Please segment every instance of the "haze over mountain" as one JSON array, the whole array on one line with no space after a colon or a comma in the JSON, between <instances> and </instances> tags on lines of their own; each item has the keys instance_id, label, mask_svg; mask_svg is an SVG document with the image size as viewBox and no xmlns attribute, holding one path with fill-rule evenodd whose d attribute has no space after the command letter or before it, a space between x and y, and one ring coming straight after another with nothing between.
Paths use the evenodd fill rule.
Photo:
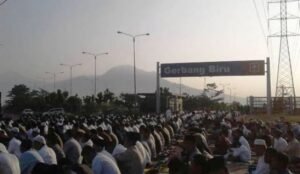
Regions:
<instances>
[{"instance_id":1,"label":"haze over mountain","mask_svg":"<svg viewBox=\"0 0 300 174\"><path fill-rule=\"evenodd\" d=\"M102 75L97 75L97 91L104 91L106 88L118 95L121 93L133 93L133 67L128 65L123 65L112 68L108 71ZM43 88L48 91L53 91L53 83L49 83L53 80L51 79L47 79L47 83L43 82L43 80L37 79L33 79L29 78L17 73L13 72L9 72L0 75L0 89L3 94L2 101L6 96L8 91L16 84L24 84L33 89ZM156 86L156 72L147 72L141 69L137 69L137 93L151 93L155 92ZM79 76L73 78L73 94L77 94L80 96L89 95L93 94L94 88L94 76ZM175 94L179 94L179 90L180 86L178 83L171 82L165 79L161 79L161 87L165 87L169 88L171 92ZM198 95L203 92L201 90L184 85L182 85L181 90L182 93L187 93L191 95ZM69 79L56 82L56 88L69 91L70 87L70 83ZM246 99L242 98L236 97L236 100L244 104ZM224 100L229 101L230 96L226 95Z\"/></svg>"}]
</instances>

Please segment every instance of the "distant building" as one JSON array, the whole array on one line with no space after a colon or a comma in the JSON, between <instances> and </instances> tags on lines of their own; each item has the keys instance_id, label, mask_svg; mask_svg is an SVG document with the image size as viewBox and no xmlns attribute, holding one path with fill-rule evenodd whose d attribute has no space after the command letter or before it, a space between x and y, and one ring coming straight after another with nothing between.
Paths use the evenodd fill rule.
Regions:
<instances>
[{"instance_id":1,"label":"distant building","mask_svg":"<svg viewBox=\"0 0 300 174\"><path fill-rule=\"evenodd\" d=\"M168 102L168 108L171 109L172 112L182 112L183 110L183 101L182 96L178 95L173 95L169 97L168 97L167 101L168 100L167 104Z\"/></svg>"}]
</instances>

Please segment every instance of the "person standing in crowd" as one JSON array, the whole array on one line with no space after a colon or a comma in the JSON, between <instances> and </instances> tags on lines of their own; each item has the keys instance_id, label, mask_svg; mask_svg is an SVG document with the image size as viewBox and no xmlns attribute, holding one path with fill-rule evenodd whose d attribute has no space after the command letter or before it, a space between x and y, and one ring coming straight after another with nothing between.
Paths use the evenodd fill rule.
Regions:
<instances>
[{"instance_id":1,"label":"person standing in crowd","mask_svg":"<svg viewBox=\"0 0 300 174\"><path fill-rule=\"evenodd\" d=\"M48 146L54 150L57 160L57 163L60 164L65 158L66 157L64 152L62 148L63 146L62 140L61 140L60 136L51 129L49 129L49 134L47 136L47 142Z\"/></svg>"},{"instance_id":2,"label":"person standing in crowd","mask_svg":"<svg viewBox=\"0 0 300 174\"><path fill-rule=\"evenodd\" d=\"M127 149L124 153L119 154L115 156L116 159L121 172L121 173L134 174L143 174L144 170L143 165L143 158L142 158L136 145L136 137L135 133L131 132L127 132L124 144Z\"/></svg>"},{"instance_id":3,"label":"person standing in crowd","mask_svg":"<svg viewBox=\"0 0 300 174\"><path fill-rule=\"evenodd\" d=\"M149 129L142 125L143 126L140 126L141 141L144 146L146 147L151 159L155 159L156 157L156 152L155 141L152 135L150 133ZM152 136L152 138L150 137Z\"/></svg>"},{"instance_id":4,"label":"person standing in crowd","mask_svg":"<svg viewBox=\"0 0 300 174\"><path fill-rule=\"evenodd\" d=\"M64 145L63 149L66 156L67 160L73 164L80 164L81 162L81 156L82 148L79 142L73 137L75 137L74 135L75 133L71 131L73 130L68 130L66 133L67 139L66 143Z\"/></svg>"},{"instance_id":5,"label":"person standing in crowd","mask_svg":"<svg viewBox=\"0 0 300 174\"><path fill-rule=\"evenodd\" d=\"M140 134L135 132L134 135L135 133L136 141L136 145L142 158L143 165L144 169L148 163L149 165L151 162L151 158L149 153L145 147L141 142Z\"/></svg>"},{"instance_id":6,"label":"person standing in crowd","mask_svg":"<svg viewBox=\"0 0 300 174\"><path fill-rule=\"evenodd\" d=\"M44 163L44 161L43 159L36 150L32 148L32 144L31 140L23 140L21 144L21 151L22 153L20 157L20 165L21 173L24 174L31 174L31 173L33 169L37 163Z\"/></svg>"},{"instance_id":7,"label":"person standing in crowd","mask_svg":"<svg viewBox=\"0 0 300 174\"><path fill-rule=\"evenodd\" d=\"M1 151L0 149L0 173L3 174L19 174L21 173L20 168L19 160L18 159L15 155L8 153L6 149L2 149Z\"/></svg>"},{"instance_id":8,"label":"person standing in crowd","mask_svg":"<svg viewBox=\"0 0 300 174\"><path fill-rule=\"evenodd\" d=\"M19 158L21 154L20 149L21 142L18 138L19 130L19 128L15 127L13 128L12 128L11 132L13 137L12 138L9 142L8 148L8 152L13 154L17 156Z\"/></svg>"},{"instance_id":9,"label":"person standing in crowd","mask_svg":"<svg viewBox=\"0 0 300 174\"><path fill-rule=\"evenodd\" d=\"M282 137L282 131L279 129L274 129L273 132L274 138L274 142L273 147L279 152L284 152L286 149L288 145L287 141Z\"/></svg>"},{"instance_id":10,"label":"person standing in crowd","mask_svg":"<svg viewBox=\"0 0 300 174\"><path fill-rule=\"evenodd\" d=\"M38 152L43 159L45 163L50 165L57 164L57 160L56 155L53 149L47 146L46 141L44 137L40 135L39 135L33 138L33 148L38 151Z\"/></svg>"},{"instance_id":11,"label":"person standing in crowd","mask_svg":"<svg viewBox=\"0 0 300 174\"><path fill-rule=\"evenodd\" d=\"M82 149L82 154L84 162L91 167L94 174L120 174L120 171L115 161L108 157L106 153L105 155L103 152L104 145L104 141L97 137L96 136L93 140L94 147L92 147L88 145L84 146L83 151Z\"/></svg>"},{"instance_id":12,"label":"person standing in crowd","mask_svg":"<svg viewBox=\"0 0 300 174\"><path fill-rule=\"evenodd\" d=\"M288 130L287 133L288 146L286 148L284 152L287 154L291 162L294 163L300 162L300 145L299 141L295 138L294 133L290 130Z\"/></svg>"},{"instance_id":13,"label":"person standing in crowd","mask_svg":"<svg viewBox=\"0 0 300 174\"><path fill-rule=\"evenodd\" d=\"M194 156L198 154L202 154L201 153L197 147L196 144L196 140L194 135L186 135L184 138L183 144L184 150L185 156L186 154L186 159L188 162L192 161Z\"/></svg>"}]
</instances>

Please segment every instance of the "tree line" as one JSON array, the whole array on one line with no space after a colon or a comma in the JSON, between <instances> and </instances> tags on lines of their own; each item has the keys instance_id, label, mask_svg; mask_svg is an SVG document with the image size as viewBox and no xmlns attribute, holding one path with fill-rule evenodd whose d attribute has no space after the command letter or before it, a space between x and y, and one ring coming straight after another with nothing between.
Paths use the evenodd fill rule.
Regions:
<instances>
[{"instance_id":1,"label":"tree line","mask_svg":"<svg viewBox=\"0 0 300 174\"><path fill-rule=\"evenodd\" d=\"M24 109L29 108L37 113L41 113L53 108L64 108L66 112L75 114L88 115L96 113L113 114L151 113L155 113L155 101L156 103L155 93L150 94L142 97L138 96L138 108L135 107L134 102L135 100L134 95L126 93L122 93L118 96L108 89L100 92L95 96L93 95L80 96L78 95L70 96L68 92L59 89L54 92L49 92L42 89L37 90L28 88L26 85L20 84L21 85L16 85L8 92L7 99L4 106L4 111L11 113L20 114ZM195 96L185 93L181 96L182 100L183 108L186 111L190 111L206 109L221 110L229 109L233 107L237 108L241 107L239 103L233 101L232 105L225 104L222 96L223 92L222 90L217 90L217 86L215 83L207 84L207 85L201 94ZM161 109L160 107L161 112L165 112L169 107L168 102L169 98L174 95L166 88L161 88Z\"/></svg>"}]
</instances>

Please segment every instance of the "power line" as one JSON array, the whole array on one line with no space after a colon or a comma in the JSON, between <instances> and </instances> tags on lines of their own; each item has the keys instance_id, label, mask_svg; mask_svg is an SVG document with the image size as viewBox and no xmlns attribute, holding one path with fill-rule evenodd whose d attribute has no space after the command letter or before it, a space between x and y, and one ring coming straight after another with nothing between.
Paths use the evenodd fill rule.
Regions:
<instances>
[{"instance_id":1,"label":"power line","mask_svg":"<svg viewBox=\"0 0 300 174\"><path fill-rule=\"evenodd\" d=\"M261 0L260 1L262 5L264 17L265 17L266 21L268 20L268 15L266 14L268 14L266 9L265 6L265 1Z\"/></svg>"},{"instance_id":2,"label":"power line","mask_svg":"<svg viewBox=\"0 0 300 174\"><path fill-rule=\"evenodd\" d=\"M268 44L267 35L265 33L262 21L260 16L259 13L256 2L255 0L252 0L254 7L255 7L257 19L259 23L260 27L262 33L266 44L267 49L268 51Z\"/></svg>"},{"instance_id":3,"label":"power line","mask_svg":"<svg viewBox=\"0 0 300 174\"><path fill-rule=\"evenodd\" d=\"M0 6L1 6L6 2L9 0L5 0L1 2L0 1Z\"/></svg>"}]
</instances>

